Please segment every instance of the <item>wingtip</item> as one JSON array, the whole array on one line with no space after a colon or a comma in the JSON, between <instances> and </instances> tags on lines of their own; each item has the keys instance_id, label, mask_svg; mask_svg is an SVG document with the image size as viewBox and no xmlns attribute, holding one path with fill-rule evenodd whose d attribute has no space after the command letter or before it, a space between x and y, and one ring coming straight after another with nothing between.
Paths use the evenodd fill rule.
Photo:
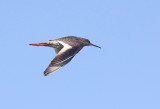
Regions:
<instances>
[{"instance_id":1,"label":"wingtip","mask_svg":"<svg viewBox=\"0 0 160 109\"><path fill-rule=\"evenodd\" d=\"M50 74L48 72L44 72L44 76L48 76Z\"/></svg>"},{"instance_id":2,"label":"wingtip","mask_svg":"<svg viewBox=\"0 0 160 109\"><path fill-rule=\"evenodd\" d=\"M47 76L53 73L54 72L50 72L44 71L43 75L44 73L44 76Z\"/></svg>"},{"instance_id":3,"label":"wingtip","mask_svg":"<svg viewBox=\"0 0 160 109\"><path fill-rule=\"evenodd\" d=\"M44 74L44 76L48 76L46 75Z\"/></svg>"}]
</instances>

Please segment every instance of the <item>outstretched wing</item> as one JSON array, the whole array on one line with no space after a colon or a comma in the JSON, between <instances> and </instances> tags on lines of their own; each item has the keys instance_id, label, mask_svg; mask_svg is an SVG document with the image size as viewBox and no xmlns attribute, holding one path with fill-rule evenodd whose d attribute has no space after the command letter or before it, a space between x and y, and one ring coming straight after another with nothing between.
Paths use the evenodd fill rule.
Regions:
<instances>
[{"instance_id":1,"label":"outstretched wing","mask_svg":"<svg viewBox=\"0 0 160 109\"><path fill-rule=\"evenodd\" d=\"M70 62L75 55L79 52L81 48L74 48L76 47L73 48L69 45L62 42L58 42L60 43L64 46L63 47L57 54L56 57L52 60L50 64L44 72L45 77L46 76L52 73L53 73L61 68L69 62Z\"/></svg>"}]
</instances>

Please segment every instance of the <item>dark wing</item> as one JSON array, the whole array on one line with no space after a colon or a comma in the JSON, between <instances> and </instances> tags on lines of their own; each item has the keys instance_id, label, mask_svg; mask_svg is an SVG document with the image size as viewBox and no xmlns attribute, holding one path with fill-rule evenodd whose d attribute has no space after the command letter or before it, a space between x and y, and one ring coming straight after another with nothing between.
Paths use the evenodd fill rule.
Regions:
<instances>
[{"instance_id":1,"label":"dark wing","mask_svg":"<svg viewBox=\"0 0 160 109\"><path fill-rule=\"evenodd\" d=\"M70 48L68 49L62 48L56 56L51 62L50 64L44 72L45 77L46 76L52 73L53 73L61 68L65 65L72 60L72 59L82 48L83 47L77 48L79 47L75 48Z\"/></svg>"}]
</instances>

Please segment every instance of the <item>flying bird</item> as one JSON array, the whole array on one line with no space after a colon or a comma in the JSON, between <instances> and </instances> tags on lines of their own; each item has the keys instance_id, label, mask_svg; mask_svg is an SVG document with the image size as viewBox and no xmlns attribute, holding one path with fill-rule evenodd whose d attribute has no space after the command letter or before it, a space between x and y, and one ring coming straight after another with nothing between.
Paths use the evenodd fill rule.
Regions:
<instances>
[{"instance_id":1,"label":"flying bird","mask_svg":"<svg viewBox=\"0 0 160 109\"><path fill-rule=\"evenodd\" d=\"M88 39L72 36L66 36L68 37L63 37L58 39L52 40L47 41L49 42L37 43L33 43L28 45L41 46L51 47L55 48L56 54L55 58L54 58L44 72L45 77L46 76L57 71L58 70L71 61L74 56L85 46L94 46L100 48L102 48L98 46L91 43L90 42Z\"/></svg>"}]
</instances>

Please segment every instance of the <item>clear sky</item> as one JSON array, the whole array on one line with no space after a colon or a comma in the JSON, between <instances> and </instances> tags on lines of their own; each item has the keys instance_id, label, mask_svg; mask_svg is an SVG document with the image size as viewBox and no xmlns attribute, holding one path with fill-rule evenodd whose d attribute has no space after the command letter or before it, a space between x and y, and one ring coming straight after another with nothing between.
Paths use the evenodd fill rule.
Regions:
<instances>
[{"instance_id":1,"label":"clear sky","mask_svg":"<svg viewBox=\"0 0 160 109\"><path fill-rule=\"evenodd\" d=\"M0 51L1 49L0 60L0 109L160 109L160 27L160 0L42 0L1 0L0 3ZM42 42L55 39L69 35L73 35L89 39L92 43L103 47L100 49L93 47L84 47L80 53L76 55L72 61L64 67L55 73L46 77L43 74L43 72L49 64L56 54L52 48L30 46L27 44Z\"/></svg>"}]
</instances>

